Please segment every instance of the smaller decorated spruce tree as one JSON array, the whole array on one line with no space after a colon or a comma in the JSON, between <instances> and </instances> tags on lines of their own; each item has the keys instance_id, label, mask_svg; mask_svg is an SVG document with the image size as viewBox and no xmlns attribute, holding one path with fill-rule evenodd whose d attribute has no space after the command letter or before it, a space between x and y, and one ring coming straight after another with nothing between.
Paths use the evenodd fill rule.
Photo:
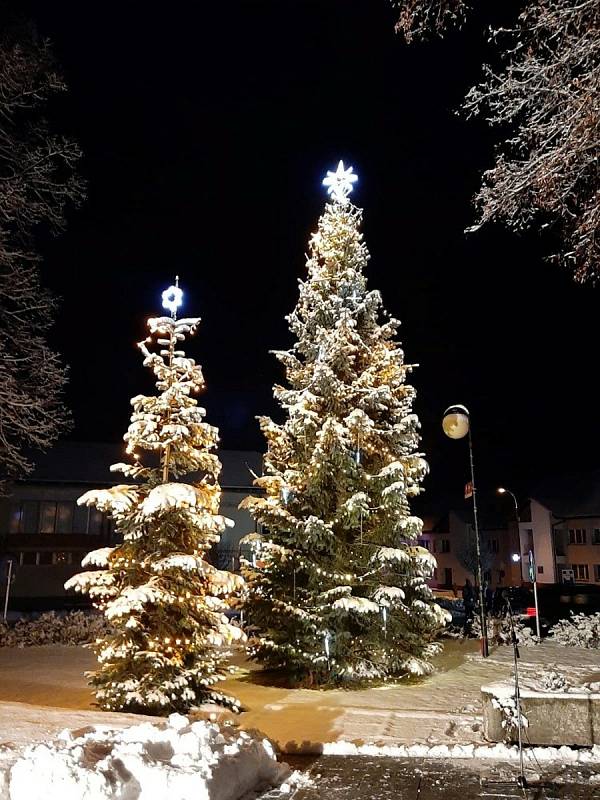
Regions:
<instances>
[{"instance_id":1,"label":"smaller decorated spruce tree","mask_svg":"<svg viewBox=\"0 0 600 800\"><path fill-rule=\"evenodd\" d=\"M242 588L242 578L216 568L207 561L207 554L230 521L219 514L221 492L218 480L221 465L213 451L218 441L218 429L204 422L205 411L191 395L205 386L200 367L179 348L186 334L193 334L200 319L176 319L176 310L181 301L181 291L176 285L163 294L163 304L173 314L147 320L151 336L139 344L146 365L154 371L158 394L153 396L138 395L132 399L133 413L125 439L132 462L114 464L110 470L120 472L135 482L84 493L77 503L95 507L111 516L124 543L92 551L81 564L100 568L73 576L65 586L88 595L112 625L112 632L93 644L100 667L91 677L99 705L105 709L161 714L184 712L201 703L214 702L237 710L238 702L213 688L228 675L226 646L244 637L240 629L231 624L225 614L227 597ZM179 480L196 472L203 477L190 484ZM149 350L155 336L159 353Z\"/></svg>"}]
</instances>

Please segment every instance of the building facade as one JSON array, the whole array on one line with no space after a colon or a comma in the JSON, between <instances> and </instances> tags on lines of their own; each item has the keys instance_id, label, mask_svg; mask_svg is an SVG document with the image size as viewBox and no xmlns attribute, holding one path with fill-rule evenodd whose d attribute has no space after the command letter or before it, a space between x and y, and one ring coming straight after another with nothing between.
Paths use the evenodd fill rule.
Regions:
<instances>
[{"instance_id":1,"label":"building facade","mask_svg":"<svg viewBox=\"0 0 600 800\"><path fill-rule=\"evenodd\" d=\"M59 444L38 458L35 470L27 479L13 483L9 496L0 498L0 557L6 570L7 560L12 560L14 579L11 588L11 608L51 607L66 601L64 582L81 569L81 559L91 550L117 543L118 536L111 521L97 509L77 505L77 498L90 489L108 487L122 481L121 475L109 471L110 464L124 460L124 446L117 444L65 442ZM259 452L223 450L218 454L223 466L220 481L222 488L221 514L233 520L234 526L225 530L214 556L220 567L238 568L239 539L255 530L255 523L248 513L237 507L244 497L256 491L252 485L253 474L262 474L262 456Z\"/></svg>"},{"instance_id":2,"label":"building facade","mask_svg":"<svg viewBox=\"0 0 600 800\"><path fill-rule=\"evenodd\" d=\"M431 584L433 589L461 589L468 578L474 584L477 570L477 560L474 528L467 514L451 510L448 514L437 517L425 516L423 533L419 540L419 544L427 549L435 556L437 564ZM480 527L481 561L485 582L492 587L517 585L521 584L519 564L513 560L513 555L518 549L518 536L516 527L507 524L503 527L498 521L483 519Z\"/></svg>"}]
</instances>

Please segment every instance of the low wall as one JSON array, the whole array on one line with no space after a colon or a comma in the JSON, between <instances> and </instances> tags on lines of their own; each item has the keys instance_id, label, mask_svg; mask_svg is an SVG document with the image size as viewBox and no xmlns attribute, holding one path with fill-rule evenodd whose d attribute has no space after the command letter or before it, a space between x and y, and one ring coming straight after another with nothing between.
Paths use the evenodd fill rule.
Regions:
<instances>
[{"instance_id":1,"label":"low wall","mask_svg":"<svg viewBox=\"0 0 600 800\"><path fill-rule=\"evenodd\" d=\"M600 693L583 692L543 692L528 690L521 690L521 709L529 724L524 728L523 739L526 744L559 746L564 745L592 746L600 743ZM502 709L494 706L493 698L505 699L514 698L514 687L504 683L482 687L484 722L483 734L488 741L495 742L507 741L516 742L518 737L516 728L506 730L501 724L506 718Z\"/></svg>"}]
</instances>

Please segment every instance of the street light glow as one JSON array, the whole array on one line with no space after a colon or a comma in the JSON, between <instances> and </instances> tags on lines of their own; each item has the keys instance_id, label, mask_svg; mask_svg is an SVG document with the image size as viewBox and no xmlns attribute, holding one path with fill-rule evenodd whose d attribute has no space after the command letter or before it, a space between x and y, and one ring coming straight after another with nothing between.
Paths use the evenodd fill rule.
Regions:
<instances>
[{"instance_id":1,"label":"street light glow","mask_svg":"<svg viewBox=\"0 0 600 800\"><path fill-rule=\"evenodd\" d=\"M464 405L454 405L446 409L443 416L442 426L445 434L452 439L460 439L465 437L469 431L469 411Z\"/></svg>"},{"instance_id":2,"label":"street light glow","mask_svg":"<svg viewBox=\"0 0 600 800\"><path fill-rule=\"evenodd\" d=\"M506 493L507 490L505 488L501 487L500 486L497 490L498 495L499 494L503 494Z\"/></svg>"},{"instance_id":3,"label":"street light glow","mask_svg":"<svg viewBox=\"0 0 600 800\"><path fill-rule=\"evenodd\" d=\"M520 555L517 553L513 553L511 557L513 562L518 563L520 560Z\"/></svg>"}]
</instances>

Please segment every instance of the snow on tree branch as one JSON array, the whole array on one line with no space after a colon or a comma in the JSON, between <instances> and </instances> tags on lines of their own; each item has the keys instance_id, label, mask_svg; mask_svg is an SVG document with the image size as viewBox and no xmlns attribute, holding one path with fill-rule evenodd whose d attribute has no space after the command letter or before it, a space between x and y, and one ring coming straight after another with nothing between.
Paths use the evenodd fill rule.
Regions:
<instances>
[{"instance_id":1,"label":"snow on tree branch","mask_svg":"<svg viewBox=\"0 0 600 800\"><path fill-rule=\"evenodd\" d=\"M600 246L598 234L600 227L600 6L596 0L536 0L527 4L514 29L493 31L494 38L502 47L504 67L500 72L485 66L483 82L469 91L465 104L466 113L484 115L490 124L512 128L513 134L498 147L495 165L485 173L482 186L475 199L481 215L475 228L497 218L518 231L536 222L543 227L556 227L561 242L552 258L570 270L578 282L596 282L600 275Z\"/></svg>"},{"instance_id":2,"label":"snow on tree branch","mask_svg":"<svg viewBox=\"0 0 600 800\"><path fill-rule=\"evenodd\" d=\"M395 28L397 32L402 34L407 42L424 39L433 34L441 35L447 28L459 26L463 21L469 7L463 0L392 0L393 5L399 8L400 13Z\"/></svg>"}]
</instances>

